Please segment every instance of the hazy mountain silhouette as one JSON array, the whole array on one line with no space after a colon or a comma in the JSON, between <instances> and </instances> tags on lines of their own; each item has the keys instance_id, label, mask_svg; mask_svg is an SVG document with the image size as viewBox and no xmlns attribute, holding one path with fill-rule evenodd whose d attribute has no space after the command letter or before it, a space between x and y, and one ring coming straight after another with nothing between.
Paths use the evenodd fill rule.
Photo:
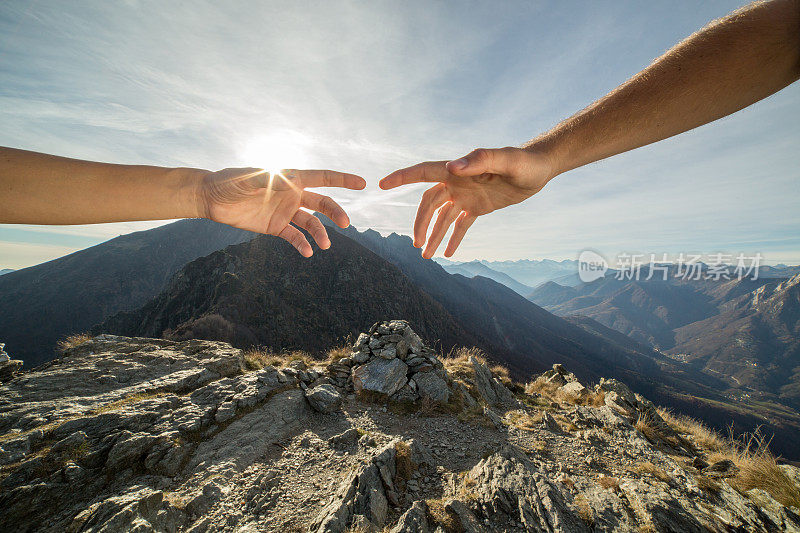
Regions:
<instances>
[{"instance_id":1,"label":"hazy mountain silhouette","mask_svg":"<svg viewBox=\"0 0 800 533\"><path fill-rule=\"evenodd\" d=\"M477 276L482 276L493 280L506 286L521 295L526 296L532 292L533 288L519 282L508 275L494 270L479 261L470 261L472 262L457 263L446 265L442 265L447 272L453 274L459 274L469 278Z\"/></svg>"}]
</instances>

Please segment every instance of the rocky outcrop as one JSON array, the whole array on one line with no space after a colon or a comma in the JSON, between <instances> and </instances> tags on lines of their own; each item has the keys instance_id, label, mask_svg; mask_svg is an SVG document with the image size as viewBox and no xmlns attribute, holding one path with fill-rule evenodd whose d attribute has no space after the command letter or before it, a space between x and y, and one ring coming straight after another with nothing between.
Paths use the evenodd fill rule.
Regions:
<instances>
[{"instance_id":1,"label":"rocky outcrop","mask_svg":"<svg viewBox=\"0 0 800 533\"><path fill-rule=\"evenodd\" d=\"M731 462L663 446L637 429L637 422L645 417L664 439L682 445L652 404L616 380L604 380L592 390L558 365L539 378L560 394L558 403L534 394L513 394L478 357L442 361L403 321L381 322L359 337L350 355L330 363L293 361L281 367L247 368L243 353L224 343L194 340L181 342L101 335L67 350L61 358L0 384L0 531L298 531L325 532L364 531L418 532L463 531L800 531L800 511L788 500L765 489L734 489L739 469ZM782 464L785 479L797 484L800 470Z\"/></svg>"},{"instance_id":2,"label":"rocky outcrop","mask_svg":"<svg viewBox=\"0 0 800 533\"><path fill-rule=\"evenodd\" d=\"M351 355L331 363L327 368L331 382L344 392L354 392L358 394L377 394L389 397L394 401L413 402L422 396L446 404L450 397L447 372L433 350L428 348L405 320L395 320L374 324L368 333L361 333L353 346Z\"/></svg>"},{"instance_id":3,"label":"rocky outcrop","mask_svg":"<svg viewBox=\"0 0 800 533\"><path fill-rule=\"evenodd\" d=\"M10 359L10 357L4 350L5 344L0 343L0 383L10 380L23 367L23 361Z\"/></svg>"}]
</instances>

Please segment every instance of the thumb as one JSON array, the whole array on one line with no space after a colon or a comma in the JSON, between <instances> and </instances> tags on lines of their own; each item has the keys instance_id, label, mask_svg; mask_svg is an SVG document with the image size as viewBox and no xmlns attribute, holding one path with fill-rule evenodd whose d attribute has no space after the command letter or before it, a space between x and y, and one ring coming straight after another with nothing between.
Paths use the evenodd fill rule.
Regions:
<instances>
[{"instance_id":1,"label":"thumb","mask_svg":"<svg viewBox=\"0 0 800 533\"><path fill-rule=\"evenodd\" d=\"M511 155L509 150L504 148L498 149L490 149L478 148L462 158L451 161L446 164L447 170L452 174L459 176L472 176L485 173L508 174L511 165L510 164Z\"/></svg>"}]
</instances>

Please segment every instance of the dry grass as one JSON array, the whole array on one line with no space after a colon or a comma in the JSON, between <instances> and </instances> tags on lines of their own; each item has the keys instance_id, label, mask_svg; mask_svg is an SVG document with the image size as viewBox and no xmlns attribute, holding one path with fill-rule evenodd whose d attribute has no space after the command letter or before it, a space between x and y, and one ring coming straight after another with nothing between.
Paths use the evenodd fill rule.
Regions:
<instances>
[{"instance_id":1,"label":"dry grass","mask_svg":"<svg viewBox=\"0 0 800 533\"><path fill-rule=\"evenodd\" d=\"M403 441L398 441L395 446L396 478L399 484L404 485L405 482L409 480L417 468L416 464L411 460L411 450L409 444Z\"/></svg>"},{"instance_id":2,"label":"dry grass","mask_svg":"<svg viewBox=\"0 0 800 533\"><path fill-rule=\"evenodd\" d=\"M722 451L728 448L728 444L724 438L701 422L684 415L677 415L666 409L660 408L658 412L665 422L673 428L677 433L685 435L692 435L694 444L710 452L717 452Z\"/></svg>"},{"instance_id":3,"label":"dry grass","mask_svg":"<svg viewBox=\"0 0 800 533\"><path fill-rule=\"evenodd\" d=\"M757 430L755 433L736 438L732 434L725 438L698 421L687 416L677 415L660 408L659 413L669 425L679 433L690 435L695 444L710 452L709 459L711 463L729 458L740 469L734 477L727 479L730 485L744 494L749 490L756 488L766 491L777 501L786 506L800 507L800 490L779 467L776 459L769 448L770 441ZM701 474L696 477L701 489L713 492L719 490L718 482Z\"/></svg>"},{"instance_id":4,"label":"dry grass","mask_svg":"<svg viewBox=\"0 0 800 533\"><path fill-rule=\"evenodd\" d=\"M324 361L328 364L337 362L341 359L345 357L349 357L353 351L350 346L343 345L337 347L331 348L327 353Z\"/></svg>"},{"instance_id":5,"label":"dry grass","mask_svg":"<svg viewBox=\"0 0 800 533\"><path fill-rule=\"evenodd\" d=\"M525 389L525 393L529 395L539 395L547 398L554 399L559 386L557 384L548 382L543 379L538 379L526 384Z\"/></svg>"},{"instance_id":6,"label":"dry grass","mask_svg":"<svg viewBox=\"0 0 800 533\"><path fill-rule=\"evenodd\" d=\"M619 482L619 478L602 475L604 476L598 477L597 482L599 485L606 489L610 489L616 492L620 490Z\"/></svg>"},{"instance_id":7,"label":"dry grass","mask_svg":"<svg viewBox=\"0 0 800 533\"><path fill-rule=\"evenodd\" d=\"M524 410L515 410L507 413L505 418L510 426L525 430L532 430L536 427L541 424L542 416L541 411L533 415Z\"/></svg>"},{"instance_id":8,"label":"dry grass","mask_svg":"<svg viewBox=\"0 0 800 533\"><path fill-rule=\"evenodd\" d=\"M190 500L187 496L184 496L176 492L165 492L164 495L164 499L174 507L181 510L185 510L186 507Z\"/></svg>"},{"instance_id":9,"label":"dry grass","mask_svg":"<svg viewBox=\"0 0 800 533\"><path fill-rule=\"evenodd\" d=\"M301 361L308 367L318 366L319 362L306 352L300 351L296 351L281 353L274 353L267 349L257 348L253 348L244 352L244 358L246 367L250 370L259 370L271 365L276 368L283 368L295 361Z\"/></svg>"},{"instance_id":10,"label":"dry grass","mask_svg":"<svg viewBox=\"0 0 800 533\"><path fill-rule=\"evenodd\" d=\"M70 335L60 340L57 345L59 352L63 353L70 349L74 348L86 342L91 340L92 337L87 333L79 333Z\"/></svg>"},{"instance_id":11,"label":"dry grass","mask_svg":"<svg viewBox=\"0 0 800 533\"><path fill-rule=\"evenodd\" d=\"M800 507L800 490L794 483L779 467L776 459L769 449L769 441L758 431L740 439L730 439L730 451L727 458L731 459L739 469L737 475L728 482L742 493L755 488L761 489L769 493L775 500L788 507Z\"/></svg>"},{"instance_id":12,"label":"dry grass","mask_svg":"<svg viewBox=\"0 0 800 533\"><path fill-rule=\"evenodd\" d=\"M573 501L580 517L587 525L592 526L595 522L593 510L592 510L587 498L584 494L578 494Z\"/></svg>"},{"instance_id":13,"label":"dry grass","mask_svg":"<svg viewBox=\"0 0 800 533\"><path fill-rule=\"evenodd\" d=\"M703 491L708 493L715 494L719 492L721 488L717 481L702 474L696 474L695 479L697 483L699 488Z\"/></svg>"},{"instance_id":14,"label":"dry grass","mask_svg":"<svg viewBox=\"0 0 800 533\"><path fill-rule=\"evenodd\" d=\"M501 381L506 387L511 388L514 384L511 378L509 369L501 364L492 364L489 368L493 375Z\"/></svg>"},{"instance_id":15,"label":"dry grass","mask_svg":"<svg viewBox=\"0 0 800 533\"><path fill-rule=\"evenodd\" d=\"M475 347L469 348L459 347L451 350L442 360L444 366L453 379L472 380L474 377L474 369L469 358L474 357L483 364L488 363L485 354L479 349Z\"/></svg>"},{"instance_id":16,"label":"dry grass","mask_svg":"<svg viewBox=\"0 0 800 533\"><path fill-rule=\"evenodd\" d=\"M445 510L444 501L443 499L430 499L425 500L428 508L428 517L432 525L439 525L448 533L452 533L460 531L460 523L449 513Z\"/></svg>"},{"instance_id":17,"label":"dry grass","mask_svg":"<svg viewBox=\"0 0 800 533\"><path fill-rule=\"evenodd\" d=\"M644 461L646 462L638 462L633 470L635 472L641 474L648 474L666 483L670 483L672 479L663 469L650 462Z\"/></svg>"}]
</instances>

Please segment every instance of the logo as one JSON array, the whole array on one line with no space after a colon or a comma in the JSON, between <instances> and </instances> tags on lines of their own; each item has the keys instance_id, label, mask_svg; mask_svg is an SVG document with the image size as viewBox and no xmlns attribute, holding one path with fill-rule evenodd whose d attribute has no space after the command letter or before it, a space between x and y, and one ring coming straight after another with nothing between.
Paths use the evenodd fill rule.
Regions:
<instances>
[{"instance_id":1,"label":"logo","mask_svg":"<svg viewBox=\"0 0 800 533\"><path fill-rule=\"evenodd\" d=\"M580 280L585 283L588 283L603 277L608 269L608 264L604 258L596 252L589 250L585 250L580 253L578 260L578 272Z\"/></svg>"}]
</instances>

